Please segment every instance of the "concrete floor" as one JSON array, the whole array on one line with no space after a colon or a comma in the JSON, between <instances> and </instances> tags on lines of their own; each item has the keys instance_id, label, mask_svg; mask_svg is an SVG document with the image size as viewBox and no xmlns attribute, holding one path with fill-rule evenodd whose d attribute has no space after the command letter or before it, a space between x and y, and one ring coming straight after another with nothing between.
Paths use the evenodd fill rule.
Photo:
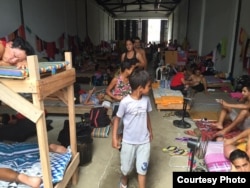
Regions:
<instances>
[{"instance_id":1,"label":"concrete floor","mask_svg":"<svg viewBox=\"0 0 250 188\"><path fill-rule=\"evenodd\" d=\"M155 107L152 94L150 93L153 110L150 114L152 125L154 138L151 144L151 155L148 173L147 174L147 188L172 188L172 172L177 171L189 171L188 162L188 156L170 156L168 152L163 152L162 149L169 146L176 146L188 150L186 142L181 142L175 138L192 137L184 134L185 129L178 128L173 125L173 120L180 120L183 118L175 116L165 117L164 115L170 111L158 111ZM112 148L111 143L112 133L111 131L108 138L94 138L93 145L93 150L92 161L86 165L79 167L79 180L77 185L68 185L68 188L81 188L85 187L90 188L117 188L121 174L120 172L119 151ZM216 98L222 98L228 101L232 100L226 93L220 92L211 92L207 95L200 93L196 94L190 112L205 111L216 112L220 112L220 106L215 101ZM57 137L60 130L62 129L64 120L68 118L65 116L53 116L49 115L47 119L52 119L53 121L52 125L54 129L48 132L49 142L52 143L57 143ZM137 176L136 172L134 170L129 179L128 188L134 188L138 187ZM192 126L190 129L196 128L195 123L191 118L185 118L185 121L189 122ZM76 116L76 121L80 121L80 118ZM31 138L30 142L37 138ZM196 164L204 162L202 160Z\"/></svg>"},{"instance_id":2,"label":"concrete floor","mask_svg":"<svg viewBox=\"0 0 250 188\"><path fill-rule=\"evenodd\" d=\"M147 188L172 188L172 171L189 171L187 164L188 156L171 156L167 153L162 151L162 148L169 146L177 146L184 149L188 149L186 146L186 142L177 141L176 138L188 137L184 133L184 129L177 128L173 124L173 120L180 119L182 118L176 116L164 117L163 116L170 111L156 111L154 103L152 100L153 111L150 114L154 136L151 147L151 156L147 178ZM93 145L93 153L91 162L83 166L79 167L79 180L77 185L70 185L66 188L81 188L85 187L92 188L117 188L121 174L120 172L119 151L112 148L111 144L112 138L112 133L111 131L108 138L94 138ZM54 126L52 130L48 132L49 143L58 143L57 138L59 131L62 129L64 120L68 118L65 116L55 116L49 115L47 119L53 120L52 126ZM138 188L136 171L135 171L130 175L128 188ZM195 127L194 123L189 117L184 119L191 124L193 128ZM31 137L26 141L36 141L36 137ZM80 118L76 117L76 121L80 121Z\"/></svg>"},{"instance_id":3,"label":"concrete floor","mask_svg":"<svg viewBox=\"0 0 250 188\"><path fill-rule=\"evenodd\" d=\"M162 148L170 146L176 146L188 150L186 142L181 142L175 138L192 137L184 134L184 129L178 128L173 125L173 120L179 120L182 118L176 116L164 117L164 115L170 111L160 111L156 110L152 95L151 93L151 99L153 110L150 114L152 125L154 138L151 144L151 155L148 173L147 176L147 188L172 188L172 172L177 171L189 171L188 162L188 156L170 156L167 152L163 152ZM92 161L87 165L79 167L79 180L77 185L68 185L68 188L81 188L85 187L90 188L118 188L118 185L121 174L120 172L119 151L112 148L111 143L112 133L111 131L108 138L94 138L93 145L93 150ZM231 100L228 95L222 92L210 92L208 96L203 93L200 93L196 95L190 111L212 111L219 112L220 106L215 102L214 98L222 98L226 100ZM63 127L63 123L67 116L61 116L49 115L47 119L52 119L53 121L52 125L54 129L48 132L49 143L58 143L57 138L58 134ZM128 187L130 188L134 188L138 187L137 176L135 171L130 175ZM192 126L190 129L196 128L194 121L189 118L185 118L185 121L189 122ZM35 141L37 137L32 137L27 141ZM80 121L80 117L76 117L76 121Z\"/></svg>"},{"instance_id":4,"label":"concrete floor","mask_svg":"<svg viewBox=\"0 0 250 188\"><path fill-rule=\"evenodd\" d=\"M162 151L162 148L169 146L176 146L188 150L187 143L176 140L176 138L191 137L183 133L185 129L178 128L173 125L173 120L180 120L181 118L176 116L164 117L165 113L170 111L156 111L154 103L152 99L153 110L150 114L153 130L154 138L151 146L151 156L147 178L147 188L172 188L172 172L177 171L189 171L188 162L188 156L171 156L167 153ZM84 187L97 188L117 188L121 174L120 171L119 152L111 147L111 141L112 135L111 132L108 138L94 138L94 148L92 162L80 168L79 175L79 181L77 185L70 188L80 188ZM202 93L196 95L193 105L190 111L209 111L220 112L220 106L215 102L215 98L221 98L232 102L232 100L227 93L219 92L210 92L208 96ZM134 188L138 187L137 176L135 171L130 175L128 188ZM192 126L190 129L196 128L194 121L189 118L185 118L185 121L189 122ZM197 164L203 163L203 161L197 159Z\"/></svg>"}]
</instances>

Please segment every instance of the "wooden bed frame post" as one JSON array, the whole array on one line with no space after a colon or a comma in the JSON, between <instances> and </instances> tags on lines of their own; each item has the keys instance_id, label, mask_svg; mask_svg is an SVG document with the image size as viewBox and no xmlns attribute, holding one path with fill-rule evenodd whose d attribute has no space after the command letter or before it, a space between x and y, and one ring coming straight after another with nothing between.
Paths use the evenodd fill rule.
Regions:
<instances>
[{"instance_id":1,"label":"wooden bed frame post","mask_svg":"<svg viewBox=\"0 0 250 188\"><path fill-rule=\"evenodd\" d=\"M49 188L53 187L52 183L51 172L49 157L48 139L46 125L44 109L43 100L40 100L37 93L32 93L33 105L43 110L43 113L36 123L37 135L38 143L39 147L41 164L43 179L44 187ZM40 81L40 76L38 64L38 60L37 56L29 56L27 57L28 65L29 69L30 79L34 79L34 83L36 83L39 79Z\"/></svg>"},{"instance_id":2,"label":"wooden bed frame post","mask_svg":"<svg viewBox=\"0 0 250 188\"><path fill-rule=\"evenodd\" d=\"M75 114L74 94L74 87L75 86L71 85L67 87L67 93L68 99L67 97L68 105L69 125L70 131L70 143L73 157L76 156L77 152L77 146L76 131ZM72 54L68 52L65 52L65 60L71 63L67 66L67 69L71 69L72 67ZM75 185L77 184L78 180L78 174L79 173L75 172L72 177L72 184Z\"/></svg>"}]
</instances>

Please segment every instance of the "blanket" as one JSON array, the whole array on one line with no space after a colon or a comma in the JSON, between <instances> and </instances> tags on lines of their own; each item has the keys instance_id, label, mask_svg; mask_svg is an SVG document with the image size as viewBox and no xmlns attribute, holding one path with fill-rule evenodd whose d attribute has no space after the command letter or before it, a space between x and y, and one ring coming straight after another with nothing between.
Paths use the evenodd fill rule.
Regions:
<instances>
[{"instance_id":1,"label":"blanket","mask_svg":"<svg viewBox=\"0 0 250 188\"><path fill-rule=\"evenodd\" d=\"M223 142L215 142L209 141L207 147L206 153L204 158L207 168L209 172L226 172L230 171L231 167L231 164L229 160L225 158L223 151Z\"/></svg>"},{"instance_id":2,"label":"blanket","mask_svg":"<svg viewBox=\"0 0 250 188\"><path fill-rule=\"evenodd\" d=\"M28 175L42 177L39 149L37 143L20 143L8 144L0 142L0 165L7 166L16 171L20 173L24 173ZM64 154L52 153L51 151L49 155L51 167L52 181L53 184L57 183L63 179L64 173L70 161L71 157L71 150L68 146L68 151ZM10 182L0 181L0 187L13 188L19 187L23 188L27 188L29 187L22 184L18 184L14 182ZM39 186L42 188L44 185Z\"/></svg>"},{"instance_id":3,"label":"blanket","mask_svg":"<svg viewBox=\"0 0 250 188\"><path fill-rule=\"evenodd\" d=\"M204 141L211 140L213 139L215 134L218 130L214 129L212 129L210 124L215 122L207 121L200 120L195 122L197 127L200 131L201 135L201 140ZM235 130L230 132L223 136L226 138L231 138L235 136L241 132L240 130ZM227 125L230 122L226 122Z\"/></svg>"}]
</instances>

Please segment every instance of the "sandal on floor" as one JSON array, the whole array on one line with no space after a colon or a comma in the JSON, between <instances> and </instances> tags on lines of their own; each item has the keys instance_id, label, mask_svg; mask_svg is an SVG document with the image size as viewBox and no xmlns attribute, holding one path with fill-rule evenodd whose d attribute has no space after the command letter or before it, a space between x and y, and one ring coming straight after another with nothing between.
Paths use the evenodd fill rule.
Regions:
<instances>
[{"instance_id":1,"label":"sandal on floor","mask_svg":"<svg viewBox=\"0 0 250 188\"><path fill-rule=\"evenodd\" d=\"M178 149L178 147L176 146L170 146L162 148L162 151L165 152L174 151Z\"/></svg>"},{"instance_id":2,"label":"sandal on floor","mask_svg":"<svg viewBox=\"0 0 250 188\"><path fill-rule=\"evenodd\" d=\"M169 155L174 156L174 155L178 155L187 156L189 152L186 150L182 149L178 149L174 151L169 153Z\"/></svg>"},{"instance_id":3,"label":"sandal on floor","mask_svg":"<svg viewBox=\"0 0 250 188\"><path fill-rule=\"evenodd\" d=\"M202 136L201 135L201 132L199 128L195 128L194 131L194 132L197 136L198 137Z\"/></svg>"},{"instance_id":4,"label":"sandal on floor","mask_svg":"<svg viewBox=\"0 0 250 188\"><path fill-rule=\"evenodd\" d=\"M194 131L195 130L186 130L183 132L187 135L191 136L198 137Z\"/></svg>"},{"instance_id":5,"label":"sandal on floor","mask_svg":"<svg viewBox=\"0 0 250 188\"><path fill-rule=\"evenodd\" d=\"M165 117L170 117L172 115L168 112L167 112L162 116Z\"/></svg>"},{"instance_id":6,"label":"sandal on floor","mask_svg":"<svg viewBox=\"0 0 250 188\"><path fill-rule=\"evenodd\" d=\"M119 188L127 188L127 185L123 185L120 181L119 183Z\"/></svg>"}]
</instances>

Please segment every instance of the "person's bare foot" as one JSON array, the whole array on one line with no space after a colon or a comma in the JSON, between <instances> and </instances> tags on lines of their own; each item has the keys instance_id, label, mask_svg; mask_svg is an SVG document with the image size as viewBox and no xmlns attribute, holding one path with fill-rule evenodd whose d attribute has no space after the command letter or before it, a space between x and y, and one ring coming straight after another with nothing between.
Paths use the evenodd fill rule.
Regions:
<instances>
[{"instance_id":1,"label":"person's bare foot","mask_svg":"<svg viewBox=\"0 0 250 188\"><path fill-rule=\"evenodd\" d=\"M29 185L34 188L39 188L42 181L43 180L39 177L31 177L33 176L29 177Z\"/></svg>"},{"instance_id":2,"label":"person's bare foot","mask_svg":"<svg viewBox=\"0 0 250 188\"><path fill-rule=\"evenodd\" d=\"M57 153L61 153L62 154L67 152L67 148L66 148L63 146L55 144L50 144L49 147L49 151Z\"/></svg>"},{"instance_id":3,"label":"person's bare foot","mask_svg":"<svg viewBox=\"0 0 250 188\"><path fill-rule=\"evenodd\" d=\"M25 184L33 188L39 188L42 181L43 180L39 177L33 176L29 176L25 174L19 174L17 178L17 179L20 183Z\"/></svg>"},{"instance_id":4,"label":"person's bare foot","mask_svg":"<svg viewBox=\"0 0 250 188\"><path fill-rule=\"evenodd\" d=\"M219 130L223 129L223 125L221 123L217 122L215 123L210 123L211 127L211 128L215 129L219 129Z\"/></svg>"}]
</instances>

